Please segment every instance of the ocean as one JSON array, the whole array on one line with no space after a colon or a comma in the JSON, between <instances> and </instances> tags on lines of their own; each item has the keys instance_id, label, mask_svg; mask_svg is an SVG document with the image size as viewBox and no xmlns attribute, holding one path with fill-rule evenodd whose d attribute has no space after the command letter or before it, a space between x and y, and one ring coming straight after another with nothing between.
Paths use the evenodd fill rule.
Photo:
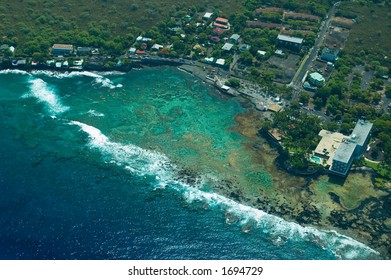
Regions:
<instances>
[{"instance_id":1,"label":"ocean","mask_svg":"<svg viewBox=\"0 0 391 280\"><path fill-rule=\"evenodd\" d=\"M0 70L0 189L0 259L80 259L147 259L264 259L268 260L321 259L375 259L378 253L354 239L335 232L304 227L235 201L218 193L219 184L234 180L241 186L244 192L257 195L258 189L267 188L272 184L271 176L258 165L250 162L253 155L245 147L246 139L235 130L235 115L246 110L236 98L224 96L194 77L175 68L161 67L123 73L112 72L102 73L81 72L61 73L42 71L27 72L16 70Z\"/></svg>"}]
</instances>

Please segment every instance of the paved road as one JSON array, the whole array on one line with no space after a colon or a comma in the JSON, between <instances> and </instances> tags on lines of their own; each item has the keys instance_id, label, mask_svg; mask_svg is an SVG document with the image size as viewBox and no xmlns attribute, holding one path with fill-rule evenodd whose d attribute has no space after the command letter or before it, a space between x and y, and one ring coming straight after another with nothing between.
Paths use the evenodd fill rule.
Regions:
<instances>
[{"instance_id":1,"label":"paved road","mask_svg":"<svg viewBox=\"0 0 391 280\"><path fill-rule=\"evenodd\" d=\"M326 20L323 25L319 33L314 45L310 51L308 55L308 57L300 66L298 70L299 71L295 76L290 85L291 86L297 89L301 88L301 81L302 81L312 62L316 57L318 53L320 47L324 40L327 31L331 20L335 13L336 8L339 4L341 2L336 2L330 9L326 17Z\"/></svg>"}]
</instances>

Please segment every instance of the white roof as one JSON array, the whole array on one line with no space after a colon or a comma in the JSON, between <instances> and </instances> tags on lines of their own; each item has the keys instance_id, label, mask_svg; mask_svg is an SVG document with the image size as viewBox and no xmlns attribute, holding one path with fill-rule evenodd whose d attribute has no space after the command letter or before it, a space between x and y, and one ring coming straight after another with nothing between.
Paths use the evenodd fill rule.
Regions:
<instances>
[{"instance_id":1,"label":"white roof","mask_svg":"<svg viewBox=\"0 0 391 280\"><path fill-rule=\"evenodd\" d=\"M220 88L226 91L227 91L231 88L228 86L224 85Z\"/></svg>"},{"instance_id":2,"label":"white roof","mask_svg":"<svg viewBox=\"0 0 391 280\"><path fill-rule=\"evenodd\" d=\"M208 62L213 62L214 60L214 58L213 57L207 58L209 57L205 58L205 61Z\"/></svg>"},{"instance_id":3,"label":"white roof","mask_svg":"<svg viewBox=\"0 0 391 280\"><path fill-rule=\"evenodd\" d=\"M144 38L142 36L138 36L136 39L136 41L140 41Z\"/></svg>"},{"instance_id":4,"label":"white roof","mask_svg":"<svg viewBox=\"0 0 391 280\"><path fill-rule=\"evenodd\" d=\"M232 49L233 45L234 44L229 43L225 43L223 47L222 48L223 50L230 51Z\"/></svg>"},{"instance_id":5,"label":"white roof","mask_svg":"<svg viewBox=\"0 0 391 280\"><path fill-rule=\"evenodd\" d=\"M263 56L266 55L266 51L264 51L258 50L257 53Z\"/></svg>"},{"instance_id":6,"label":"white roof","mask_svg":"<svg viewBox=\"0 0 391 280\"><path fill-rule=\"evenodd\" d=\"M151 48L152 49L159 49L163 48L163 45L158 44L154 44Z\"/></svg>"},{"instance_id":7,"label":"white roof","mask_svg":"<svg viewBox=\"0 0 391 280\"><path fill-rule=\"evenodd\" d=\"M204 18L209 18L214 14L210 12L206 12L203 17Z\"/></svg>"},{"instance_id":8,"label":"white roof","mask_svg":"<svg viewBox=\"0 0 391 280\"><path fill-rule=\"evenodd\" d=\"M221 59L217 59L216 62L216 64L221 65L225 65L225 59L219 58Z\"/></svg>"},{"instance_id":9,"label":"white roof","mask_svg":"<svg viewBox=\"0 0 391 280\"><path fill-rule=\"evenodd\" d=\"M279 34L277 38L279 40L286 41L299 44L302 44L303 40L303 38L301 38Z\"/></svg>"}]
</instances>

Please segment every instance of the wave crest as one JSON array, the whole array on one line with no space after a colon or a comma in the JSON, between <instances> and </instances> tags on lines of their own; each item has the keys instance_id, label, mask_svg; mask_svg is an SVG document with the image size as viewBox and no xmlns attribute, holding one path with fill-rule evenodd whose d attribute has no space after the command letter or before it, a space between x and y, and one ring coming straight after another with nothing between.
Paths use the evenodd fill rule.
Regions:
<instances>
[{"instance_id":1,"label":"wave crest","mask_svg":"<svg viewBox=\"0 0 391 280\"><path fill-rule=\"evenodd\" d=\"M185 199L188 203L200 202L214 208L218 208L228 214L227 222L237 223L244 227L250 224L269 236L276 245L283 245L286 240L304 241L314 243L325 250L330 250L338 259L362 259L375 258L379 253L365 245L349 237L340 234L335 231L321 230L315 228L302 226L294 222L285 221L284 219L246 205L241 204L221 195L214 193L202 190L210 176L201 176L192 180L190 184L184 177L178 176L180 169L176 166L163 154L156 152L146 150L132 144L124 145L110 141L99 129L77 121L71 121L70 124L79 126L82 130L88 134L90 147L97 149L104 155L108 157L108 160L122 166L127 170L138 175L153 175L156 179L157 188L164 188L168 186L182 194Z\"/></svg>"},{"instance_id":2,"label":"wave crest","mask_svg":"<svg viewBox=\"0 0 391 280\"><path fill-rule=\"evenodd\" d=\"M50 88L46 82L39 78L35 78L30 80L30 93L23 96L24 98L29 97L33 97L38 99L38 101L44 103L47 107L50 112L54 114L59 114L69 110L69 107L63 105L60 100L53 88Z\"/></svg>"}]
</instances>

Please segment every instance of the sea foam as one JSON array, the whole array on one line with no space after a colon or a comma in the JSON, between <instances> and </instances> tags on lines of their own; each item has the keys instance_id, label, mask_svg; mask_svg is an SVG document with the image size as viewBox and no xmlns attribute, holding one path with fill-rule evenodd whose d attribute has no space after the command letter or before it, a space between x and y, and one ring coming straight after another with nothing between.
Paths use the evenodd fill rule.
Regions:
<instances>
[{"instance_id":1,"label":"sea foam","mask_svg":"<svg viewBox=\"0 0 391 280\"><path fill-rule=\"evenodd\" d=\"M84 71L61 72L42 70L37 70L31 72L35 75L43 75L52 77L60 79L67 78L78 77L82 76L86 77L90 77L94 79L94 84L99 85L102 87L106 87L111 89L120 88L124 86L121 84L116 84L108 78L94 72ZM113 75L117 72L110 73L112 72L105 72L105 75Z\"/></svg>"},{"instance_id":2,"label":"sea foam","mask_svg":"<svg viewBox=\"0 0 391 280\"><path fill-rule=\"evenodd\" d=\"M0 70L0 74L13 74L28 75L32 75L29 72L21 70L15 69L3 69L5 70Z\"/></svg>"},{"instance_id":3,"label":"sea foam","mask_svg":"<svg viewBox=\"0 0 391 280\"><path fill-rule=\"evenodd\" d=\"M196 182L191 185L177 175L179 170L177 166L171 163L167 156L160 153L146 150L131 144L126 145L113 142L98 129L92 126L76 121L71 121L70 124L79 126L89 137L89 146L100 151L107 161L122 166L127 170L133 173L141 176L150 175L155 177L157 187L162 188L169 187L179 192L188 203L200 202L205 203L212 208L217 208L235 217L235 222L242 226L250 224L270 238L277 245L282 246L288 240L314 243L325 250L332 252L336 258L343 259L361 259L376 258L379 253L365 245L349 237L340 234L335 231L325 230L321 230L311 227L304 227L294 222L290 222L276 216L267 213L261 210L239 203L221 195L215 193L202 190L206 181L202 176L193 181Z\"/></svg>"},{"instance_id":4,"label":"sea foam","mask_svg":"<svg viewBox=\"0 0 391 280\"><path fill-rule=\"evenodd\" d=\"M61 103L60 99L56 94L55 89L51 88L45 81L39 78L34 78L29 80L30 86L30 93L23 95L24 98L31 97L38 99L38 101L46 105L49 111L54 115L62 113L68 110L70 107L65 106Z\"/></svg>"}]
</instances>

